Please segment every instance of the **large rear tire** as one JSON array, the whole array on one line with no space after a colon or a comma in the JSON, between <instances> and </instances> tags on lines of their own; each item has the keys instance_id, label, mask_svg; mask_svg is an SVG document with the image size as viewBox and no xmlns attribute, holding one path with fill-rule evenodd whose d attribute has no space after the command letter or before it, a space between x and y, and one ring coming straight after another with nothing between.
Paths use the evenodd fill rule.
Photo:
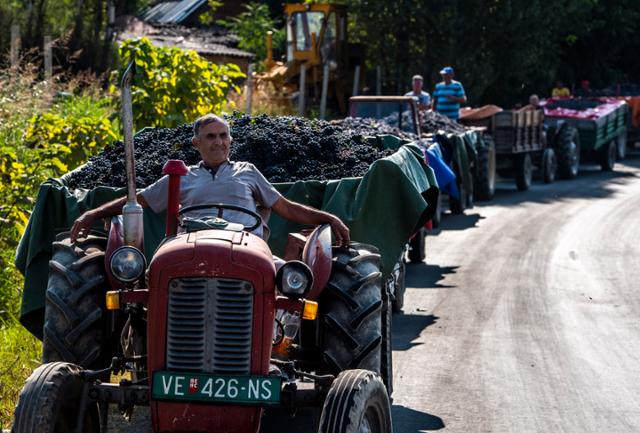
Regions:
<instances>
[{"instance_id":1,"label":"large rear tire","mask_svg":"<svg viewBox=\"0 0 640 433\"><path fill-rule=\"evenodd\" d=\"M383 302L382 293L383 287L380 269L380 255L375 247L354 243L348 248L335 248L333 252L333 261L330 279L320 298L320 308L321 344L324 364L329 373L336 374L346 370L361 368L381 373L382 319Z\"/></svg>"},{"instance_id":2,"label":"large rear tire","mask_svg":"<svg viewBox=\"0 0 640 433\"><path fill-rule=\"evenodd\" d=\"M84 383L80 376L80 366L64 362L55 362L41 365L28 378L21 392L15 411L14 422L11 433L75 433ZM93 404L86 409L84 419L82 433L100 433L100 425L97 405Z\"/></svg>"},{"instance_id":3,"label":"large rear tire","mask_svg":"<svg viewBox=\"0 0 640 433\"><path fill-rule=\"evenodd\" d=\"M53 256L49 264L50 271L46 294L43 346L43 362L64 361L73 363L85 368L102 368L109 359L102 351L105 344L105 333L103 317L106 280L104 260L107 238L92 235L71 244L67 233L62 233L53 244Z\"/></svg>"},{"instance_id":4,"label":"large rear tire","mask_svg":"<svg viewBox=\"0 0 640 433\"><path fill-rule=\"evenodd\" d=\"M495 193L496 167L496 160L495 145L492 138L486 135L483 139L485 143L485 146L478 150L478 164L474 181L474 193L478 200L483 201L487 201L492 199Z\"/></svg>"},{"instance_id":5,"label":"large rear tire","mask_svg":"<svg viewBox=\"0 0 640 433\"><path fill-rule=\"evenodd\" d=\"M580 146L578 132L574 127L566 126L561 129L557 138L555 149L558 166L558 174L565 179L573 179L578 175L580 160Z\"/></svg>"},{"instance_id":6,"label":"large rear tire","mask_svg":"<svg viewBox=\"0 0 640 433\"><path fill-rule=\"evenodd\" d=\"M380 377L371 371L361 370L350 370L341 373L334 382L331 387L323 406L318 433L392 433L390 401Z\"/></svg>"}]
</instances>

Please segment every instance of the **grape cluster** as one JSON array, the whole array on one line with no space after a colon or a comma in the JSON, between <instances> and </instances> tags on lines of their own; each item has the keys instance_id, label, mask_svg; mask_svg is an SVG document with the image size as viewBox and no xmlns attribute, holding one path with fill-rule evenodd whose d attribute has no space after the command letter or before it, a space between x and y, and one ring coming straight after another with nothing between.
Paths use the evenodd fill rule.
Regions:
<instances>
[{"instance_id":1,"label":"grape cluster","mask_svg":"<svg viewBox=\"0 0 640 433\"><path fill-rule=\"evenodd\" d=\"M323 121L292 117L251 116L236 114L227 119L230 123L233 140L230 156L231 160L252 162L270 182L289 182L299 180L326 180L362 176L374 161L394 152L390 150L380 150L369 143L365 137L381 134L394 134L393 130L374 123L345 121L342 125ZM161 177L163 164L169 159L181 159L188 165L196 164L200 159L198 152L191 146L192 125L188 124L173 128L157 128L145 130L135 136L134 141L136 164L136 186L142 189ZM71 189L85 188L91 189L99 185L121 187L126 185L124 146L120 140L106 147L100 154L93 157L83 166L64 176L65 183ZM394 135L403 135L396 130Z\"/></svg>"},{"instance_id":2,"label":"grape cluster","mask_svg":"<svg viewBox=\"0 0 640 433\"><path fill-rule=\"evenodd\" d=\"M449 134L458 134L466 132L470 129L443 115L434 111L423 111L420 113L422 133L439 133L443 132Z\"/></svg>"}]
</instances>

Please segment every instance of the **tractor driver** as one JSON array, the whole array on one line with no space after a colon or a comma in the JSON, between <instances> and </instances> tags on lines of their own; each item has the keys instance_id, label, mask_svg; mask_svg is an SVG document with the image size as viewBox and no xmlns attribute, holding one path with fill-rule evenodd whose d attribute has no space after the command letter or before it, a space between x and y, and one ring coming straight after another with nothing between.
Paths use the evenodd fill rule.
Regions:
<instances>
[{"instance_id":1,"label":"tractor driver","mask_svg":"<svg viewBox=\"0 0 640 433\"><path fill-rule=\"evenodd\" d=\"M180 202L183 207L200 204L213 203L221 203L240 206L255 212L259 206L264 209L270 209L283 218L296 223L314 225L329 224L336 241L340 245L347 246L350 240L349 228L337 217L329 213L291 201L282 196L251 163L230 161L229 156L232 139L228 122L219 116L208 114L196 120L193 125L194 135L191 142L198 151L202 160L197 165L188 167L188 174L181 179ZM87 234L96 220L110 217L120 214L126 201L126 196L85 212L74 223L70 234L71 242ZM168 189L168 175L163 177L137 194L137 200L143 208L150 207L155 213L167 209ZM226 210L224 218L237 223L248 225L252 224L251 217L243 213ZM265 226L264 222L254 233L259 236L263 236ZM189 214L190 217L205 216Z\"/></svg>"}]
</instances>

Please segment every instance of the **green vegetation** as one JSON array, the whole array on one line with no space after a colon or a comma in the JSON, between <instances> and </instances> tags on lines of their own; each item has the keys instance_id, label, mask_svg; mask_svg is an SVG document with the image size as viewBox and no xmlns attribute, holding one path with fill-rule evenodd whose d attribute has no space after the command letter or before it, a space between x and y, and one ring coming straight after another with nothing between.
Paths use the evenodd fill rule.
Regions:
<instances>
[{"instance_id":1,"label":"green vegetation","mask_svg":"<svg viewBox=\"0 0 640 433\"><path fill-rule=\"evenodd\" d=\"M119 51L123 65L127 65L134 54L137 71L132 88L134 111L134 122L137 128L148 126L164 126L173 127L190 121L209 112L219 112L226 106L228 94L233 90L240 92L234 81L245 76L235 64L214 64L201 57L194 51L185 51L175 48L155 48L146 38L125 41ZM118 79L121 74L114 74ZM111 91L115 91L114 84Z\"/></svg>"},{"instance_id":2,"label":"green vegetation","mask_svg":"<svg viewBox=\"0 0 640 433\"><path fill-rule=\"evenodd\" d=\"M52 177L58 177L78 166L120 137L119 97L115 80L120 79L117 72L113 74L114 83L108 93L102 90L94 76L89 82L74 80L61 84L57 77L49 84L40 81L35 67L28 66L18 71L0 71L0 196L0 206L0 426L9 429L16 398L25 380L40 360L41 344L18 323L23 283L23 277L13 265L16 247L27 222L41 183ZM140 128L147 126L175 126L211 111L219 112L229 106L227 97L232 90L239 91L233 81L244 76L235 65L217 65L208 62L195 53L153 47L146 39L126 41L119 53L125 65L134 51L138 73L132 87L136 125Z\"/></svg>"},{"instance_id":3,"label":"green vegetation","mask_svg":"<svg viewBox=\"0 0 640 433\"><path fill-rule=\"evenodd\" d=\"M244 11L237 16L225 21L218 22L226 26L229 30L240 38L239 47L245 50L256 54L256 63L258 68L262 67L262 62L266 57L266 35L268 31L273 31L273 36L274 58L278 58L278 52L283 50L286 36L284 29L276 29L276 21L271 18L268 5L255 2L244 4Z\"/></svg>"}]
</instances>

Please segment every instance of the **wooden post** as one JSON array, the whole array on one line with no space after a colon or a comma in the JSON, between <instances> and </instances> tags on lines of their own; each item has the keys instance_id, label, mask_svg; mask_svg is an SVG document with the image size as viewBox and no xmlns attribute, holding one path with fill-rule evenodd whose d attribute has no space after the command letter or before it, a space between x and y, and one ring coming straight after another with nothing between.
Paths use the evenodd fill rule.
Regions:
<instances>
[{"instance_id":1,"label":"wooden post","mask_svg":"<svg viewBox=\"0 0 640 433\"><path fill-rule=\"evenodd\" d=\"M355 67L353 85L352 96L356 96L358 95L359 87L360 69L360 65L356 65Z\"/></svg>"},{"instance_id":2,"label":"wooden post","mask_svg":"<svg viewBox=\"0 0 640 433\"><path fill-rule=\"evenodd\" d=\"M328 63L325 63L323 67L323 76L321 96L320 115L320 119L324 120L326 117L326 112L327 98L328 88L329 76L330 72Z\"/></svg>"},{"instance_id":3,"label":"wooden post","mask_svg":"<svg viewBox=\"0 0 640 433\"><path fill-rule=\"evenodd\" d=\"M20 35L20 29L19 25L15 24L11 26L11 35L10 58L11 68L18 67L19 61L19 54L21 46Z\"/></svg>"},{"instance_id":4,"label":"wooden post","mask_svg":"<svg viewBox=\"0 0 640 433\"><path fill-rule=\"evenodd\" d=\"M249 64L248 66L246 86L245 95L246 100L245 103L245 113L249 115L251 114L252 106L253 76L252 78L254 68L253 64Z\"/></svg>"},{"instance_id":5,"label":"wooden post","mask_svg":"<svg viewBox=\"0 0 640 433\"><path fill-rule=\"evenodd\" d=\"M47 35L44 38L44 77L47 85L51 85L52 75L52 51L51 36Z\"/></svg>"},{"instance_id":6,"label":"wooden post","mask_svg":"<svg viewBox=\"0 0 640 433\"><path fill-rule=\"evenodd\" d=\"M376 95L381 95L382 93L382 70L380 65L379 64L376 68Z\"/></svg>"},{"instance_id":7,"label":"wooden post","mask_svg":"<svg viewBox=\"0 0 640 433\"><path fill-rule=\"evenodd\" d=\"M306 80L306 65L302 64L300 68L299 94L299 102L298 111L300 116L303 117L305 113L305 102Z\"/></svg>"}]
</instances>

